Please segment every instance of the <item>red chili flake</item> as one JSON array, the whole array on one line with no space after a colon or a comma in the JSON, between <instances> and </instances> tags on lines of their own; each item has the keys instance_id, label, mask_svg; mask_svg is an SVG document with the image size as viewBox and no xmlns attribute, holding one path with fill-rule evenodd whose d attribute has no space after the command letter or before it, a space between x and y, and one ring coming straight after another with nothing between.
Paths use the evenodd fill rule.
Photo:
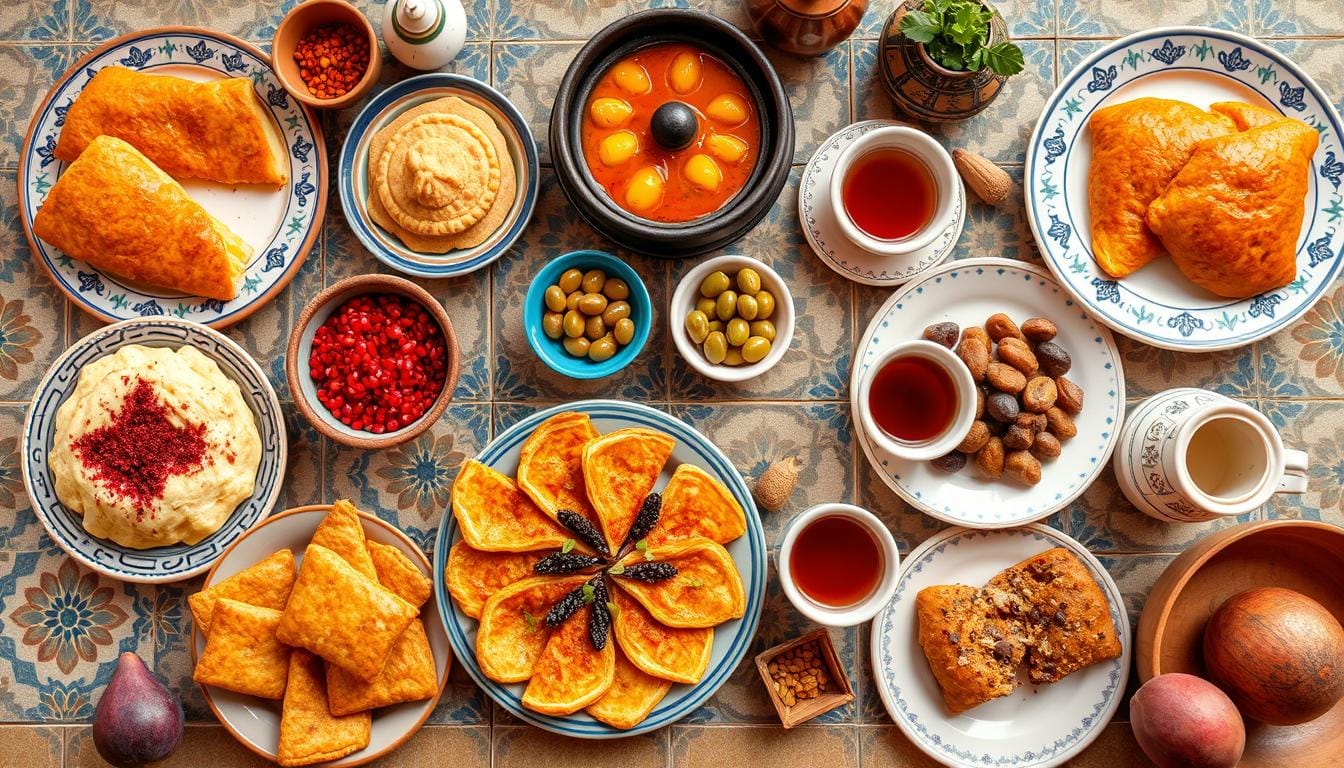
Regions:
<instances>
[{"instance_id":1,"label":"red chili flake","mask_svg":"<svg viewBox=\"0 0 1344 768\"><path fill-rule=\"evenodd\" d=\"M142 510L161 497L168 477L188 473L200 467L205 454L204 424L179 427L168 420L168 408L159 400L152 384L140 378L110 423L80 436L71 446L87 469L113 493L129 500Z\"/></svg>"}]
</instances>

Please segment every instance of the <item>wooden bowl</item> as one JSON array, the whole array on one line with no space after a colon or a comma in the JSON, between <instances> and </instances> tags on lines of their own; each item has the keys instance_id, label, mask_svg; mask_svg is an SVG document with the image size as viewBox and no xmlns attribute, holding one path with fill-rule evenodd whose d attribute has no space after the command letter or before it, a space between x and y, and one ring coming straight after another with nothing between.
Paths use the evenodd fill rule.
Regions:
<instances>
[{"instance_id":1,"label":"wooden bowl","mask_svg":"<svg viewBox=\"0 0 1344 768\"><path fill-rule=\"evenodd\" d=\"M288 12L276 29L271 48L273 66L278 80L290 95L300 102L314 108L327 109L340 109L351 105L363 97L377 83L381 69L381 58L378 35L373 26L358 8L344 0L305 0ZM335 22L345 22L363 30L369 41L369 57L363 77L345 94L335 98L319 98L309 93L307 85L303 81L294 58L295 49L303 36L314 27Z\"/></svg>"},{"instance_id":2,"label":"wooden bowl","mask_svg":"<svg viewBox=\"0 0 1344 768\"><path fill-rule=\"evenodd\" d=\"M845 705L854 700L853 688L838 658L828 631L822 628L775 646L755 656L755 663L784 729L788 729L817 717L824 713ZM832 684L832 690L821 694L815 698L802 700L791 706L785 703L777 690L769 669L770 662L784 652L812 642L816 642Z\"/></svg>"},{"instance_id":3,"label":"wooden bowl","mask_svg":"<svg viewBox=\"0 0 1344 768\"><path fill-rule=\"evenodd\" d=\"M1295 590L1315 600L1344 623L1344 527L1308 520L1271 520L1242 524L1206 536L1173 561L1156 582L1148 598L1138 626L1136 659L1141 682L1167 672L1182 672L1207 677L1202 657L1203 630L1210 617L1228 597L1254 587L1277 586ZM1246 750L1240 766L1247 768L1293 765L1302 767L1331 765L1344 751L1344 700L1320 718L1297 726L1271 726L1248 720Z\"/></svg>"},{"instance_id":4,"label":"wooden bowl","mask_svg":"<svg viewBox=\"0 0 1344 768\"><path fill-rule=\"evenodd\" d=\"M421 287L405 279L385 274L365 274L344 279L322 291L304 308L292 331L286 353L286 378L297 409L319 432L338 443L366 450L381 450L412 440L438 420L450 402L460 374L460 351L451 320L439 301ZM308 364L314 333L328 317L350 299L364 295L386 293L400 294L422 305L438 324L443 335L448 361L448 369L443 387L432 406L416 420L395 431L379 434L353 429L341 422L317 399L315 386L310 376Z\"/></svg>"}]
</instances>

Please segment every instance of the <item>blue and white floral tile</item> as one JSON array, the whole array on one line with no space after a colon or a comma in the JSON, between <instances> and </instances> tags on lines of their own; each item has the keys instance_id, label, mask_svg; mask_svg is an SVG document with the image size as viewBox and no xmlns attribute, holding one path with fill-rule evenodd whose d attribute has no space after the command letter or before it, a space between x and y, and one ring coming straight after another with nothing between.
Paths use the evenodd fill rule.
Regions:
<instances>
[{"instance_id":1,"label":"blue and white floral tile","mask_svg":"<svg viewBox=\"0 0 1344 768\"><path fill-rule=\"evenodd\" d=\"M71 0L17 0L0 6L0 39L11 40L59 41L71 39L72 10L70 6Z\"/></svg>"},{"instance_id":2,"label":"blue and white floral tile","mask_svg":"<svg viewBox=\"0 0 1344 768\"><path fill-rule=\"evenodd\" d=\"M490 354L489 311L490 269L481 269L469 274L449 279L409 278L435 296L444 306L452 322L460 352L460 374L453 401L482 401L490 398ZM325 283L328 287L345 278L362 274L379 273L401 275L375 258L359 241L347 226L338 204L333 203L325 223Z\"/></svg>"},{"instance_id":3,"label":"blue and white floral tile","mask_svg":"<svg viewBox=\"0 0 1344 768\"><path fill-rule=\"evenodd\" d=\"M1344 402L1336 400L1324 401L1266 400L1261 401L1261 409L1278 428L1286 447L1306 451L1309 457L1308 488L1305 494L1281 493L1272 498L1265 509L1269 518L1295 518L1319 520L1344 526Z\"/></svg>"},{"instance_id":4,"label":"blue and white floral tile","mask_svg":"<svg viewBox=\"0 0 1344 768\"><path fill-rule=\"evenodd\" d=\"M281 402L288 442L288 461L281 498L275 511L306 505L324 503L324 479L326 458L325 439L308 420L304 418L291 402Z\"/></svg>"},{"instance_id":5,"label":"blue and white floral tile","mask_svg":"<svg viewBox=\"0 0 1344 768\"><path fill-rule=\"evenodd\" d=\"M1004 169L1008 174L1012 183L1007 199L997 205L991 205L979 200L973 191L967 190L968 204L963 230L951 254L952 259L975 258L988 256L1031 261L1038 264L1041 260L1026 215L1023 186L1023 169L1019 166L1009 166Z\"/></svg>"},{"instance_id":6,"label":"blue and white floral tile","mask_svg":"<svg viewBox=\"0 0 1344 768\"><path fill-rule=\"evenodd\" d=\"M6 721L86 721L92 714L97 694L108 681L121 652L136 652L147 660L153 657L154 642L150 617L156 588L116 581L83 568L53 547L32 551L0 551L0 622L6 629L0 641L0 718Z\"/></svg>"},{"instance_id":7,"label":"blue and white floral tile","mask_svg":"<svg viewBox=\"0 0 1344 768\"><path fill-rule=\"evenodd\" d=\"M892 533L903 557L926 539L949 526L945 523L922 513L907 503L891 489L873 467L862 447L855 442L855 470L858 476L858 500L856 504L869 510L879 517Z\"/></svg>"},{"instance_id":8,"label":"blue and white floral tile","mask_svg":"<svg viewBox=\"0 0 1344 768\"><path fill-rule=\"evenodd\" d=\"M1105 39L1062 39L1057 42L1057 53L1058 75L1062 78L1075 69L1084 58L1112 41Z\"/></svg>"},{"instance_id":9,"label":"blue and white floral tile","mask_svg":"<svg viewBox=\"0 0 1344 768\"><path fill-rule=\"evenodd\" d=\"M860 728L859 733L860 765L870 768L937 768L940 764L929 757L917 747L894 725L884 725ZM1124 765L1124 763L1116 763L1113 765Z\"/></svg>"},{"instance_id":10,"label":"blue and white floral tile","mask_svg":"<svg viewBox=\"0 0 1344 768\"><path fill-rule=\"evenodd\" d=\"M550 733L530 726L515 725L497 726L492 731L492 761L486 761L495 768L533 768L537 766L617 766L621 768L662 768L668 764L668 740L666 730L626 738L596 741L575 739Z\"/></svg>"},{"instance_id":11,"label":"blue and white floral tile","mask_svg":"<svg viewBox=\"0 0 1344 768\"><path fill-rule=\"evenodd\" d=\"M1255 345L1248 345L1237 349L1210 353L1177 352L1150 346L1118 334L1113 335L1120 353L1125 374L1126 398L1144 398L1174 387L1198 387L1213 390L1232 397L1253 397L1255 393Z\"/></svg>"},{"instance_id":12,"label":"blue and white floral tile","mask_svg":"<svg viewBox=\"0 0 1344 768\"><path fill-rule=\"evenodd\" d=\"M16 182L14 171L0 171L0 284L5 285L0 300L0 401L25 401L31 396L33 387L56 357L65 349L65 323L66 301L45 274L34 268L30 250L21 230L18 218Z\"/></svg>"},{"instance_id":13,"label":"blue and white floral tile","mask_svg":"<svg viewBox=\"0 0 1344 768\"><path fill-rule=\"evenodd\" d=\"M131 32L162 26L168 23L204 27L234 35L250 41L269 41L281 20L300 0L278 0L261 4L239 0L227 0L223 2L199 2L195 0L172 0L168 3L144 0L78 0L75 20L86 19L76 30L76 39L98 41Z\"/></svg>"},{"instance_id":14,"label":"blue and white floral tile","mask_svg":"<svg viewBox=\"0 0 1344 768\"><path fill-rule=\"evenodd\" d=\"M672 730L672 765L687 768L718 768L722 766L770 766L774 768L802 768L816 766L831 768L858 768L859 764L858 729L838 724L806 724L787 731L776 728L727 728L684 726L674 726Z\"/></svg>"},{"instance_id":15,"label":"blue and white floral tile","mask_svg":"<svg viewBox=\"0 0 1344 768\"><path fill-rule=\"evenodd\" d=\"M516 42L499 42L492 45L493 50L491 84L513 103L526 121L538 146L540 161L544 166L551 163L547 136L552 104L560 82L570 62L581 47L582 43Z\"/></svg>"},{"instance_id":16,"label":"blue and white floral tile","mask_svg":"<svg viewBox=\"0 0 1344 768\"><path fill-rule=\"evenodd\" d=\"M1128 2L1099 3L1092 0L1058 0L1059 35L1065 37L1115 37L1158 26L1183 25L1209 26L1246 33L1250 30L1250 0L1132 0Z\"/></svg>"},{"instance_id":17,"label":"blue and white floral tile","mask_svg":"<svg viewBox=\"0 0 1344 768\"><path fill-rule=\"evenodd\" d=\"M1292 59L1319 85L1332 100L1336 111L1344 111L1344 51L1339 38L1329 39L1272 39L1265 41L1268 45ZM1329 18L1330 22L1337 27L1344 27L1339 11L1336 6L1328 17L1323 14L1321 18ZM1338 219L1339 213L1335 212L1333 221Z\"/></svg>"},{"instance_id":18,"label":"blue and white floral tile","mask_svg":"<svg viewBox=\"0 0 1344 768\"><path fill-rule=\"evenodd\" d=\"M20 148L35 110L57 77L72 63L70 45L15 45L0 47L0 145L0 166L11 168L17 166Z\"/></svg>"},{"instance_id":19,"label":"blue and white floral tile","mask_svg":"<svg viewBox=\"0 0 1344 768\"><path fill-rule=\"evenodd\" d=\"M16 404L0 405L0 550L20 551L33 550L54 546L33 513L25 490L21 469L21 450L19 438L25 419L26 407ZM0 625L5 625L5 621L0 618Z\"/></svg>"},{"instance_id":20,"label":"blue and white floral tile","mask_svg":"<svg viewBox=\"0 0 1344 768\"><path fill-rule=\"evenodd\" d=\"M700 375L673 349L671 353L671 391L673 400L805 399L810 400L846 400L853 338L851 283L823 264L804 241L797 218L796 198L801 170L793 168L787 184L766 219L742 239L726 248L722 252L751 256L771 265L780 275L792 293L795 311L795 333L789 349L774 367L753 379L738 383L719 382ZM696 259L687 259L673 263L670 287L674 290L683 275L699 263Z\"/></svg>"},{"instance_id":21,"label":"blue and white floral tile","mask_svg":"<svg viewBox=\"0 0 1344 768\"><path fill-rule=\"evenodd\" d=\"M991 3L1005 20L1011 38L1038 37L1049 37L1055 33L1055 0L999 0ZM888 19L902 0L873 0L869 5L855 36L863 38L880 38Z\"/></svg>"},{"instance_id":22,"label":"blue and white floral tile","mask_svg":"<svg viewBox=\"0 0 1344 768\"><path fill-rule=\"evenodd\" d=\"M611 397L641 402L666 400L668 356L673 355L663 312L669 296L665 261L618 250L580 220L559 188L551 169L543 169L539 203L532 219L519 241L494 265L491 290L494 367L493 398L498 401L562 401L592 397ZM526 340L523 324L523 306L528 288L539 266L569 251L591 249L613 252L640 275L648 291L653 309L653 326L643 351L623 370L598 380L575 380L550 369L534 353Z\"/></svg>"},{"instance_id":23,"label":"blue and white floral tile","mask_svg":"<svg viewBox=\"0 0 1344 768\"><path fill-rule=\"evenodd\" d=\"M1327 293L1293 325L1259 343L1259 374L1260 394L1267 397L1339 397L1344 394L1344 286Z\"/></svg>"},{"instance_id":24,"label":"blue and white floral tile","mask_svg":"<svg viewBox=\"0 0 1344 768\"><path fill-rule=\"evenodd\" d=\"M1175 553L1169 553L1098 555L1098 558L1114 581L1124 597L1126 613L1133 629L1137 627L1139 617L1146 603L1148 595L1157 579L1176 557Z\"/></svg>"},{"instance_id":25,"label":"blue and white floral tile","mask_svg":"<svg viewBox=\"0 0 1344 768\"><path fill-rule=\"evenodd\" d=\"M490 33L495 40L573 40L584 41L606 26L636 12L650 8L667 7L691 7L722 18L746 30L750 30L750 23L739 0L611 0L596 2L589 0L494 0Z\"/></svg>"},{"instance_id":26,"label":"blue and white floral tile","mask_svg":"<svg viewBox=\"0 0 1344 768\"><path fill-rule=\"evenodd\" d=\"M890 725L892 721L883 704L872 670L872 661L871 642L872 630L871 621L858 626L857 647L857 664L859 671L857 679L853 681L856 696L857 718L859 723Z\"/></svg>"},{"instance_id":27,"label":"blue and white floral tile","mask_svg":"<svg viewBox=\"0 0 1344 768\"><path fill-rule=\"evenodd\" d=\"M1344 35L1344 17L1339 12L1339 7L1335 0L1252 0L1251 11L1251 31L1255 36Z\"/></svg>"},{"instance_id":28,"label":"blue and white floral tile","mask_svg":"<svg viewBox=\"0 0 1344 768\"><path fill-rule=\"evenodd\" d=\"M200 687L192 678L194 667L191 651L193 641L194 619L187 602L187 597L201 589L204 582L204 575L184 581L159 586L149 615L155 643L153 668L181 701L187 722L214 722L215 718L206 701Z\"/></svg>"},{"instance_id":29,"label":"blue and white floral tile","mask_svg":"<svg viewBox=\"0 0 1344 768\"><path fill-rule=\"evenodd\" d=\"M774 65L791 103L795 134L794 163L806 163L822 142L834 133L850 123L850 58L847 45L842 45L819 57L797 57L766 47L767 54Z\"/></svg>"},{"instance_id":30,"label":"blue and white floral tile","mask_svg":"<svg viewBox=\"0 0 1344 768\"><path fill-rule=\"evenodd\" d=\"M325 500L349 499L359 508L395 525L417 543L427 556L432 557L433 541L444 513L448 510L452 484L463 461L481 452L488 440L490 406L486 404L451 404L440 419L427 431L411 441L380 451L366 451L352 448L329 441Z\"/></svg>"},{"instance_id":31,"label":"blue and white floral tile","mask_svg":"<svg viewBox=\"0 0 1344 768\"><path fill-rule=\"evenodd\" d=\"M477 725L490 723L492 702L472 680L461 664L452 663L448 683L441 694L440 699L427 722L436 725Z\"/></svg>"},{"instance_id":32,"label":"blue and white floral tile","mask_svg":"<svg viewBox=\"0 0 1344 768\"><path fill-rule=\"evenodd\" d=\"M1009 80L1003 92L984 112L967 120L955 123L920 125L949 149L960 147L976 152L999 164L1020 164L1024 162L1026 144L1056 80L1055 40L1017 40L1025 56L1025 70ZM905 116L896 110L881 80L878 42L874 40L857 40L852 42L853 112L855 120L876 119L906 120Z\"/></svg>"}]
</instances>

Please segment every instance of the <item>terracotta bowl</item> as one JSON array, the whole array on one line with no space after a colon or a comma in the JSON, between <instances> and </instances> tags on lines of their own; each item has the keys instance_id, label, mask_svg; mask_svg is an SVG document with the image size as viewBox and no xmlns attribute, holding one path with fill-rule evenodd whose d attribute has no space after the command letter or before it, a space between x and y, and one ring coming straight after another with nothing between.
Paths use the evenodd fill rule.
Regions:
<instances>
[{"instance_id":1,"label":"terracotta bowl","mask_svg":"<svg viewBox=\"0 0 1344 768\"><path fill-rule=\"evenodd\" d=\"M322 291L304 308L292 332L286 354L286 375L292 396L299 411L321 434L341 444L367 450L380 450L412 440L438 420L451 400L460 372L460 352L451 320L442 306L431 294L410 281L390 275L370 274L347 278ZM347 301L358 296L385 293L399 294L420 303L438 323L444 337L448 358L448 372L442 389L432 406L417 420L395 431L379 434L353 429L336 419L316 397L316 388L310 376L308 362L314 335L323 322Z\"/></svg>"},{"instance_id":2,"label":"terracotta bowl","mask_svg":"<svg viewBox=\"0 0 1344 768\"><path fill-rule=\"evenodd\" d=\"M1211 616L1228 597L1253 587L1276 586L1291 589L1313 598L1344 623L1344 528L1321 522L1301 520L1271 520L1238 525L1204 537L1173 561L1153 586L1138 625L1136 659L1141 682L1167 672L1183 672L1203 677L1207 675L1202 658L1203 629ZM1320 718L1298 726L1271 726L1247 720L1247 746L1241 768L1267 768L1286 765L1325 766L1344 752L1344 700Z\"/></svg>"},{"instance_id":3,"label":"terracotta bowl","mask_svg":"<svg viewBox=\"0 0 1344 768\"><path fill-rule=\"evenodd\" d=\"M378 81L381 69L381 56L379 50L379 39L374 27L358 8L344 0L305 0L291 10L278 25L272 41L271 54L274 69L278 79L287 92L300 102L314 108L327 109L339 109L352 105L363 97ZM369 57L363 77L345 94L336 98L319 98L309 93L307 85L301 79L298 66L294 59L294 52L303 35L314 27L335 22L345 22L363 30L369 41Z\"/></svg>"}]
</instances>

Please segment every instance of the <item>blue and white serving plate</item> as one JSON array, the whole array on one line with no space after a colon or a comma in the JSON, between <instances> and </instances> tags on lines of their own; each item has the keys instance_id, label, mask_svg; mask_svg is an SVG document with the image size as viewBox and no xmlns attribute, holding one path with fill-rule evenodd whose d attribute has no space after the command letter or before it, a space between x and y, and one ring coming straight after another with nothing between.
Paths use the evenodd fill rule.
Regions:
<instances>
[{"instance_id":1,"label":"blue and white serving plate","mask_svg":"<svg viewBox=\"0 0 1344 768\"><path fill-rule=\"evenodd\" d=\"M1236 348L1277 332L1308 310L1333 283L1340 269L1344 234L1339 232L1344 203L1344 149L1340 118L1325 93L1288 57L1261 42L1231 32L1195 27L1172 27L1145 31L1104 45L1063 78L1046 105L1027 149L1025 195L1029 221L1043 258L1067 290L1100 321L1126 336L1165 349L1200 352ZM1087 187L1092 142L1087 123L1097 108L1148 96L1178 99L1203 108L1216 101L1235 100L1264 106L1306 122L1319 132L1320 143L1311 167L1303 224L1298 239L1298 276L1289 285L1245 300L1232 300L1213 295L1187 280L1169 259L1159 259L1120 281L1102 272L1092 256Z\"/></svg>"},{"instance_id":2,"label":"blue and white serving plate","mask_svg":"<svg viewBox=\"0 0 1344 768\"><path fill-rule=\"evenodd\" d=\"M615 729L581 712L559 717L540 714L521 706L525 683L503 684L487 679L476 660L475 645L477 622L460 611L449 595L443 579L450 547L461 538L451 509L446 512L434 547L435 594L454 653L474 681L498 704L523 721L561 735L591 739L621 738L649 732L666 726L694 712L730 677L750 647L762 610L767 574L767 558L763 529L752 497L743 479L724 454L701 433L664 412L639 404L606 400L587 400L551 407L519 421L493 440L477 458L484 464L511 477L515 475L522 444L542 421L559 412L574 411L588 413L595 428L602 433L629 427L646 427L666 433L677 440L673 452L655 488L661 490L679 464L686 463L702 468L725 485L746 512L747 534L726 545L740 574L747 596L745 616L715 627L711 659L703 678L696 684L676 684L643 722L629 730Z\"/></svg>"},{"instance_id":3,"label":"blue and white serving plate","mask_svg":"<svg viewBox=\"0 0 1344 768\"><path fill-rule=\"evenodd\" d=\"M895 594L872 624L871 643L872 670L881 699L892 719L917 747L943 764L960 768L1041 768L1059 765L1083 751L1103 730L1123 700L1133 646L1122 593L1098 560L1075 540L1047 526L1034 524L1015 529L984 531L955 528L942 531L916 548L905 560ZM948 715L939 686L918 643L915 597L921 589L936 585L966 584L979 587L1003 569L1052 547L1068 547L1089 569L1105 595L1123 648L1120 658L1094 664L1050 685L1022 685L1012 695L993 700L958 715Z\"/></svg>"},{"instance_id":4,"label":"blue and white serving plate","mask_svg":"<svg viewBox=\"0 0 1344 768\"><path fill-rule=\"evenodd\" d=\"M534 210L539 196L540 172L537 146L525 119L515 106L494 88L470 77L449 73L431 73L406 79L377 94L359 113L349 130L340 155L338 174L340 198L346 219L359 241L380 261L405 274L430 278L445 278L469 273L495 261L520 237ZM489 238L477 246L440 254L424 253L408 248L399 238L372 222L366 209L369 194L368 149L371 137L408 109L452 95L488 113L502 133L509 149L516 175L517 193L507 216Z\"/></svg>"},{"instance_id":5,"label":"blue and white serving plate","mask_svg":"<svg viewBox=\"0 0 1344 768\"><path fill-rule=\"evenodd\" d=\"M100 45L63 74L37 110L23 144L18 174L20 219L35 259L76 306L106 321L158 316L190 320L221 329L241 320L275 297L293 278L319 237L326 207L328 170L321 124L313 112L289 97L275 76L268 56L255 46L226 34L192 27L165 27L128 34ZM254 249L236 298L227 302L144 285L113 276L72 258L34 236L31 224L45 197L67 164L53 154L67 110L96 72L107 66L122 66L143 72L206 81L228 77L248 77L283 137L289 155L290 181L280 189L257 185L231 185L180 178L189 195Z\"/></svg>"},{"instance_id":6,"label":"blue and white serving plate","mask_svg":"<svg viewBox=\"0 0 1344 768\"><path fill-rule=\"evenodd\" d=\"M988 317L1001 311L1019 323L1031 317L1049 318L1058 328L1057 342L1072 356L1072 367L1066 376L1084 389L1084 410L1074 419L1079 433L1065 444L1061 457L1042 462L1042 482L1027 489L1004 480L990 481L979 478L970 467L951 475L934 470L927 462L909 461L890 454L872 442L861 428L857 437L876 473L903 499L924 513L951 524L977 528L1009 527L1039 520L1067 506L1094 481L1108 462L1118 438L1117 431L1124 414L1124 378L1120 358L1110 332L1098 323L1041 267L1025 262L996 258L978 258L949 262L929 271L895 292L876 314L860 341L851 379L851 398L858 396L860 378L880 353L898 343L921 338L925 326L950 320L962 327L983 325Z\"/></svg>"},{"instance_id":7,"label":"blue and white serving plate","mask_svg":"<svg viewBox=\"0 0 1344 768\"><path fill-rule=\"evenodd\" d=\"M54 542L82 565L119 580L144 583L174 582L205 572L234 540L271 513L280 495L287 459L287 437L279 401L264 371L241 347L220 333L198 323L170 318L137 318L108 325L73 343L52 365L38 385L28 410L23 434L21 471L32 509ZM194 545L183 544L139 550L91 536L83 528L81 515L66 508L57 498L48 459L54 443L56 411L77 386L82 367L131 344L153 347L191 346L218 364L222 372L238 384L243 398L256 420L262 451L253 494L240 504L217 531Z\"/></svg>"}]
</instances>

